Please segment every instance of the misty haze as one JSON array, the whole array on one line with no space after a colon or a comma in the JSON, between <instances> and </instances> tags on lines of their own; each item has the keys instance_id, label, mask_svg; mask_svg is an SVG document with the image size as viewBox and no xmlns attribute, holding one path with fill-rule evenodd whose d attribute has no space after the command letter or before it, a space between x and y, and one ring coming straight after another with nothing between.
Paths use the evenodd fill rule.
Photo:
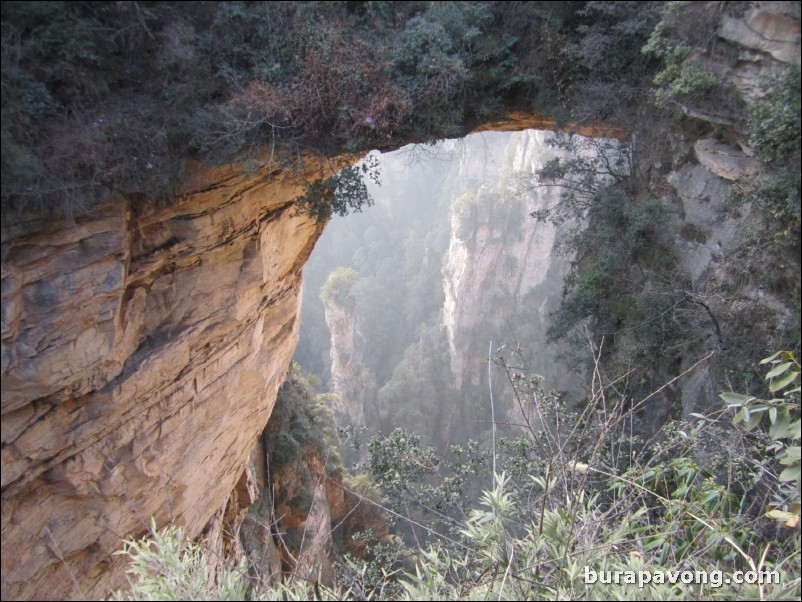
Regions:
<instances>
[{"instance_id":1,"label":"misty haze","mask_svg":"<svg viewBox=\"0 0 802 602\"><path fill-rule=\"evenodd\" d=\"M800 441L802 88L800 2L240 2L73 2L3 1L0 372L2 392L2 600L625 600L800 599Z\"/></svg>"}]
</instances>

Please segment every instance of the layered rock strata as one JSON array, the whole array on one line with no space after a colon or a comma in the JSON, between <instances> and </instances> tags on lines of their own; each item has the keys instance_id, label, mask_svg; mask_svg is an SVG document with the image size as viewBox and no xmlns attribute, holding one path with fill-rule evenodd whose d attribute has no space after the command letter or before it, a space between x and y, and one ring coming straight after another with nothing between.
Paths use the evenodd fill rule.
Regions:
<instances>
[{"instance_id":1,"label":"layered rock strata","mask_svg":"<svg viewBox=\"0 0 802 602\"><path fill-rule=\"evenodd\" d=\"M135 207L129 202L113 202L76 221L27 224L27 233L3 231L2 251L2 599L98 598L123 583L124 560L111 554L121 546L121 538L146 534L152 515L160 526L172 520L187 527L190 538L204 534L210 544L220 544L223 527L241 515L251 501L244 471L249 453L268 418L297 341L302 267L323 227L296 212L292 202L301 188L278 171L265 168L252 173L227 167L197 173L174 204L167 208Z\"/></svg>"},{"instance_id":2,"label":"layered rock strata","mask_svg":"<svg viewBox=\"0 0 802 602\"><path fill-rule=\"evenodd\" d=\"M492 342L493 351L501 343L512 345L519 343L533 354L531 370L544 376L550 387L568 390L581 380L569 372L556 358L557 348L546 344L549 314L559 308L565 275L570 271L572 258L557 253L558 229L550 222L533 219L530 213L551 208L559 200L560 188L550 187L520 189L521 175L530 175L556 155L546 144L550 132L532 130L513 134L505 151L505 163L499 170L497 187L484 186L457 199L452 207L451 236L446 262L443 269L445 298L443 318L448 334L452 372L456 388L460 390L466 385L477 386L487 373L488 343Z\"/></svg>"},{"instance_id":3,"label":"layered rock strata","mask_svg":"<svg viewBox=\"0 0 802 602\"><path fill-rule=\"evenodd\" d=\"M331 334L331 389L338 396L334 409L346 417L349 422L361 426L365 425L364 408L366 399L370 399L375 392L372 382L362 360L364 345L360 344L354 308L340 303L333 295L324 299L325 318Z\"/></svg>"}]
</instances>

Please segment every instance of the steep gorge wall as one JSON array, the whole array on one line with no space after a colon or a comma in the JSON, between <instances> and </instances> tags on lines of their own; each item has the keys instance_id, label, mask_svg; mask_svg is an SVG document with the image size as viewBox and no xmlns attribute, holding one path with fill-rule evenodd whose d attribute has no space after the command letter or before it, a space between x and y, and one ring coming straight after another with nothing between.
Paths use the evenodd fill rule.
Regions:
<instances>
[{"instance_id":1,"label":"steep gorge wall","mask_svg":"<svg viewBox=\"0 0 802 602\"><path fill-rule=\"evenodd\" d=\"M486 373L488 343L514 345L519 342L532 356L531 370L545 377L548 387L574 392L582 377L569 373L556 356L559 347L545 344L549 315L559 307L564 279L570 270L572 257L559 254L557 246L559 230L553 223L532 219L531 212L552 207L559 200L560 189L552 187L522 189L519 185L521 174L532 174L557 154L545 144L551 132L531 130L513 134L505 151L505 160L499 172L496 186L482 186L478 191L465 194L452 205L451 238L443 273L445 298L443 318L448 334L452 369L455 387L477 386Z\"/></svg>"},{"instance_id":2,"label":"steep gorge wall","mask_svg":"<svg viewBox=\"0 0 802 602\"><path fill-rule=\"evenodd\" d=\"M338 397L340 401L335 401L333 409L347 417L350 422L358 426L365 426L365 401L375 394L366 375L366 369L363 364L363 353L364 345L359 344L359 335L354 307L339 302L334 295L324 298L325 321L331 333L331 377L330 388Z\"/></svg>"},{"instance_id":3,"label":"steep gorge wall","mask_svg":"<svg viewBox=\"0 0 802 602\"><path fill-rule=\"evenodd\" d=\"M279 172L263 169L251 174L227 167L197 173L175 204L167 208L133 208L127 203L112 203L75 222L27 224L28 233L2 231L2 599L98 598L123 582L123 560L112 555L124 537L145 534L153 515L160 526L172 520L187 527L189 536L219 543L227 505L244 471L249 452L267 421L297 341L301 269L323 227L306 217L296 216L292 200L301 188Z\"/></svg>"},{"instance_id":4,"label":"steep gorge wall","mask_svg":"<svg viewBox=\"0 0 802 602\"><path fill-rule=\"evenodd\" d=\"M696 347L684 355L679 370L658 374L653 387L671 381L644 412L643 431L651 433L668 418L685 416L719 406L719 392L740 384L725 376L723 365L754 364L755 356L743 360L750 353L768 353L775 345L793 346L799 318L782 289L799 280L798 261L755 249L754 232L762 227L765 209L751 201L770 180L772 170L759 161L751 144L747 117L751 104L765 96L766 78L800 62L800 4L781 2L752 2L722 16L715 36L704 51L694 51L687 60L715 77L718 95L732 94L736 103L699 98L669 107L685 116L646 124L639 137L632 138L639 177L669 210L671 217L661 228L658 236L676 261L673 286L686 293L690 310L699 314L688 334ZM537 223L527 216L530 210L549 207L556 199L548 193L532 196L528 210L518 203L510 186L482 190L455 203L452 218L452 236L444 274L445 306L444 318L448 330L452 371L457 387L481 385L486 391L488 341L493 333L509 332L508 344L543 342L549 313L559 306L562 281L570 267L567 259L554 253L553 242L558 233L550 224ZM545 376L547 386L566 389L580 380L553 359L554 348L535 348L530 369ZM526 157L526 142L517 153L515 170L532 171L543 165L541 157ZM633 285L649 290L661 275L652 273L632 273ZM617 337L619 351L627 352L627 334ZM766 268L763 273L755 273L755 256ZM714 360L690 368L705 354ZM734 196L753 187L740 204ZM543 134L515 133L519 140ZM528 330L528 337L518 340L515 333ZM606 135L599 130L586 132L595 137ZM687 370L683 379L671 380Z\"/></svg>"},{"instance_id":5,"label":"steep gorge wall","mask_svg":"<svg viewBox=\"0 0 802 602\"><path fill-rule=\"evenodd\" d=\"M688 280L691 298L705 302L705 340L700 344L701 353L712 352L714 361L705 363L655 398L653 422L665 416L674 403L685 417L719 404L719 392L731 387L744 388L746 384L725 378L711 365L719 355L733 362L739 350L757 346L762 354L774 351L778 346L798 344L799 317L775 285L769 284L785 268L787 280L799 282L799 260L770 255L771 251L754 246L754 231L764 227L760 208L750 200L758 194L753 189L742 204L736 200L739 190L769 185L769 170L755 156L755 149L750 147L750 133L745 114L723 103L694 104L681 107L693 125L682 135L670 131L665 139L671 166L642 164L643 173L658 190L669 189L665 197L673 203L676 213L664 234L671 237L678 264ZM722 88L730 87L747 107L756 100L765 97L766 78L801 63L800 3L764 1L742 5L740 15L724 15L709 53L694 53L690 60L716 76ZM748 256L763 257L762 274L756 274ZM696 357L686 357L680 369L689 369ZM689 130L703 131L702 135L688 136ZM664 135L655 131L656 140Z\"/></svg>"}]
</instances>

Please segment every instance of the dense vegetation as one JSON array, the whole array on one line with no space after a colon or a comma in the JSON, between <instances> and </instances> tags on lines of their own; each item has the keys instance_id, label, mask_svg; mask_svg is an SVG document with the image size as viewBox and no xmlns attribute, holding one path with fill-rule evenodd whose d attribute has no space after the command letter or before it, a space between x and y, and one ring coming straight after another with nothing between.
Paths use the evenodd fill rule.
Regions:
<instances>
[{"instance_id":1,"label":"dense vegetation","mask_svg":"<svg viewBox=\"0 0 802 602\"><path fill-rule=\"evenodd\" d=\"M185 158L270 161L291 169L301 155L330 156L456 135L511 106L557 112L565 119L565 99L584 96L585 87L638 79L644 59L639 50L657 17L654 3L582 3L272 2L47 2L4 2L2 8L2 204L4 210L49 207L71 214L114 194L141 200L169 198L180 182ZM359 207L365 190L339 178L321 163L320 181L307 199L314 215L325 219L332 211L319 209L333 199ZM581 115L598 119L611 117L611 106L595 106ZM598 56L609 49L616 60L599 62Z\"/></svg>"},{"instance_id":2,"label":"dense vegetation","mask_svg":"<svg viewBox=\"0 0 802 602\"><path fill-rule=\"evenodd\" d=\"M518 599L798 599L800 594L799 476L799 365L790 353L777 354L765 360L769 387L778 397L766 400L732 394L723 395L747 430L732 427L724 414L697 416L692 423L671 425L660 440L644 445L627 438L627 423L632 411L614 400L614 383L600 384L588 406L579 413L566 413L555 397L543 393L537 378L509 367L514 355L502 349L499 357L531 419L541 419L551 427L530 432L507 447L512 452L507 459L492 457L493 466L505 471L494 473L493 484L467 516L459 521L433 510L453 525L442 529L437 522L419 522L388 507L388 513L407 521L418 543L414 573L386 563L378 572L374 563L345 564L343 586L323 585L314 578L255 588L244 578L246 566L226 569L215 587L209 588L208 554L173 528L154 533L151 539L127 542L123 552L132 557L132 591L118 596L129 599L172 599L186 595L203 599L250 599ZM437 455L421 447L416 436L400 432L392 435L392 444L371 445L371 472L383 487L391 484L399 508L406 488L437 470ZM419 505L435 502L438 487L416 491ZM478 460L462 473L489 477L488 464ZM768 415L770 440L748 434ZM782 473L766 455L776 449ZM608 571L622 571L615 582ZM587 419L598 413L600 421Z\"/></svg>"}]
</instances>

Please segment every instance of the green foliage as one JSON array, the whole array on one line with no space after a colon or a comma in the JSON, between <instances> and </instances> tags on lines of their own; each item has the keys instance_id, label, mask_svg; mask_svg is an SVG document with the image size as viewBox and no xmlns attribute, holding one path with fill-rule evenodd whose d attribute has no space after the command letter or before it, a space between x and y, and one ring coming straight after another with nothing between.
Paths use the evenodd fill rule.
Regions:
<instances>
[{"instance_id":1,"label":"green foliage","mask_svg":"<svg viewBox=\"0 0 802 602\"><path fill-rule=\"evenodd\" d=\"M48 63L56 62L71 70L79 63L98 64L110 49L108 38L104 36L100 25L85 7L65 2L47 1L38 3L16 2L6 3L3 10L3 17L15 20L26 29L30 37L30 44L26 51L33 60Z\"/></svg>"},{"instance_id":2,"label":"green foliage","mask_svg":"<svg viewBox=\"0 0 802 602\"><path fill-rule=\"evenodd\" d=\"M734 558L736 552L723 537L716 538L717 533L707 533L706 520L716 520L720 529L742 546L750 534L748 530L734 526L730 518L740 510L734 495L716 481L715 476L688 457L681 457L676 459L657 463L646 467L638 466L625 473L613 486L619 494L631 495L642 501L644 507L652 508L650 519L661 525L659 529L654 529L644 537L643 549L654 555L656 561L663 565L680 564L693 554L698 553L697 542L704 541L704 554L718 561Z\"/></svg>"},{"instance_id":3,"label":"green foliage","mask_svg":"<svg viewBox=\"0 0 802 602\"><path fill-rule=\"evenodd\" d=\"M631 276L632 264L653 263L649 255L656 243L657 228L668 218L668 211L661 202L650 197L638 201L629 187L631 172L631 151L626 143L613 140L593 139L557 134L547 142L561 154L546 163L534 176L538 187L558 187L561 199L554 206L534 212L533 217L562 226L566 230L558 244L563 252L576 258L573 272L566 278L561 306L552 316L547 335L552 342L569 337L590 317L594 333L599 336L629 331L648 345L649 354L664 347L672 323L663 318L677 303L677 295L633 290ZM667 263L669 258L665 256L660 260Z\"/></svg>"},{"instance_id":4,"label":"green foliage","mask_svg":"<svg viewBox=\"0 0 802 602\"><path fill-rule=\"evenodd\" d=\"M422 447L420 434L406 431L402 429L396 429L389 435L385 437L373 437L369 444L369 452L370 456L369 467L370 473L376 483L381 487L392 497L396 497L401 494L403 490L422 476L434 474L439 463L439 458L433 446Z\"/></svg>"},{"instance_id":5,"label":"green foliage","mask_svg":"<svg viewBox=\"0 0 802 602\"><path fill-rule=\"evenodd\" d=\"M725 585L734 565L708 563L704 557L705 537L692 539L694 551L679 565L672 558L663 563L653 552L651 543L671 534L678 524L651 522L644 507L622 512L618 508L606 509L595 496L588 496L580 492L558 509L544 511L531 523L524 522L523 533L515 534L505 525L518 523L522 517L507 488L508 484L502 481L495 490L486 493L482 501L483 509L474 511L464 531L471 546L469 552L443 546L431 548L423 554L414 574L407 575L403 581L408 599L579 599L634 600L736 598L770 594L772 599L792 599L800 590L798 572L790 568L778 571L779 585L762 587L759 593L746 586ZM692 503L676 502L676 515L727 545L738 546L716 531L722 524L695 516L696 507ZM665 575L679 569L706 572L712 577L702 585L687 584L676 578L671 582ZM636 581L619 580L611 582L610 575L617 571L629 571ZM637 575L646 573L654 580L637 585ZM663 580L655 577L660 572Z\"/></svg>"},{"instance_id":6,"label":"green foliage","mask_svg":"<svg viewBox=\"0 0 802 602\"><path fill-rule=\"evenodd\" d=\"M235 567L224 566L216 576L216 583L212 579L213 571L208 550L186 538L183 528L169 525L158 531L153 519L150 536L139 539L126 540L122 549L116 553L130 557L130 567L127 572L131 591L118 590L111 599L118 600L243 600L248 589L248 582L244 578L246 564Z\"/></svg>"},{"instance_id":7,"label":"green foliage","mask_svg":"<svg viewBox=\"0 0 802 602\"><path fill-rule=\"evenodd\" d=\"M392 69L397 82L422 107L416 116L413 132L415 136L426 141L460 132L467 104L476 114L484 115L497 111L500 106L498 95L515 80L511 75L518 61L512 50L516 38L507 32L494 30L498 23L494 14L494 7L486 3L434 3L424 13L410 18L392 52ZM494 90L491 95L477 95L476 89Z\"/></svg>"},{"instance_id":8,"label":"green foliage","mask_svg":"<svg viewBox=\"0 0 802 602\"><path fill-rule=\"evenodd\" d=\"M267 432L266 447L271 466L277 467L286 464L300 471L308 470L302 462L302 452L308 448L314 449L318 456L325 462L326 470L329 474L338 473L342 468L342 462L337 451L339 440L332 410L327 404L324 396L314 396L312 386L301 376L299 367L285 382L279 390Z\"/></svg>"},{"instance_id":9,"label":"green foliage","mask_svg":"<svg viewBox=\"0 0 802 602\"><path fill-rule=\"evenodd\" d=\"M750 142L761 159L774 167L799 160L800 139L802 135L802 104L799 91L801 86L799 65L793 65L768 77L764 83L765 96L752 105L749 118L749 126L751 131Z\"/></svg>"},{"instance_id":10,"label":"green foliage","mask_svg":"<svg viewBox=\"0 0 802 602\"><path fill-rule=\"evenodd\" d=\"M330 273L326 282L320 291L320 295L321 300L333 299L339 305L345 308L353 309L356 301L355 288L357 282L358 276L357 272L352 268L341 267Z\"/></svg>"},{"instance_id":11,"label":"green foliage","mask_svg":"<svg viewBox=\"0 0 802 602\"><path fill-rule=\"evenodd\" d=\"M234 85L243 85L252 79L269 82L278 81L287 76L298 72L305 47L315 42L314 20L310 14L300 13L285 5L260 3L255 5L250 5L243 2L224 2L212 13L208 31L203 33L199 42L201 47L217 53L219 73Z\"/></svg>"},{"instance_id":12,"label":"green foliage","mask_svg":"<svg viewBox=\"0 0 802 602\"><path fill-rule=\"evenodd\" d=\"M504 473L495 475L495 488L490 491L484 491L479 503L487 510L477 509L472 510L465 528L462 532L467 538L472 540L482 547L486 554L486 560L498 566L508 567L512 559L513 552L510 529L506 523L513 514L515 507L514 497L508 486L510 479Z\"/></svg>"},{"instance_id":13,"label":"green foliage","mask_svg":"<svg viewBox=\"0 0 802 602\"><path fill-rule=\"evenodd\" d=\"M381 599L483 600L488 599L638 599L799 599L801 587L798 560L801 543L798 528L783 535L747 510L755 488L751 473L716 472L719 468L741 463L733 453L747 434L724 426L716 417L696 416L696 423L680 423L635 450L622 440L632 410L616 398L613 385L600 382L582 413L572 415L542 391L541 379L503 361L501 365L538 424L527 422L525 437L509 449L538 461L516 472L517 476L503 472L494 475L493 487L481 494L474 509L454 523L448 533L432 530L433 521L411 523L430 532L429 546L418 545L415 566L398 571L400 543L382 549L367 563L350 559L341 563L340 587L329 588L299 580L248 591L249 599ZM225 599L245 593L244 565L220 574L220 587L210 586L208 554L174 530L155 533L153 541L127 542L123 553L133 556L132 593L125 599L178 599L181 595L201 599ZM441 467L435 452L422 446L417 436L398 430L384 441L372 441L381 494L364 475L344 480L349 488L378 504L397 504L396 518L410 520L411 490L423 506L431 502L433 490L416 488L413 481L430 477ZM798 405L799 366L791 355L780 353L768 358L770 387ZM772 571L772 581L760 584L737 583L734 571ZM712 452L725 457L704 467L694 456ZM795 514L774 508L767 516L786 522ZM705 575L707 580L694 584L677 573ZM632 576L611 582L614 571L630 571ZM607 450L620 445L627 453L608 455ZM716 449L707 448L718 437Z\"/></svg>"},{"instance_id":14,"label":"green foliage","mask_svg":"<svg viewBox=\"0 0 802 602\"><path fill-rule=\"evenodd\" d=\"M346 488L377 504L383 504L387 501L381 490L377 486L368 474L364 473L355 473L347 472L344 476L343 483Z\"/></svg>"},{"instance_id":15,"label":"green foliage","mask_svg":"<svg viewBox=\"0 0 802 602\"><path fill-rule=\"evenodd\" d=\"M475 442L451 446L447 454L439 454L433 445L424 445L421 434L398 428L388 435L377 434L370 438L366 462L355 466L353 470L365 470L385 500L384 505L397 517L407 517L406 521L396 521L398 534L409 542L437 541L439 533L451 533L457 537L462 524L454 517L463 517L472 502L479 493L480 474L485 472L488 465L486 454L480 451Z\"/></svg>"},{"instance_id":16,"label":"green foliage","mask_svg":"<svg viewBox=\"0 0 802 602\"><path fill-rule=\"evenodd\" d=\"M718 79L711 73L702 68L691 59L694 46L692 36L704 35L705 28L715 29L715 23L706 21L704 13L690 2L675 2L669 4L661 20L655 27L641 52L661 59L663 68L654 78L654 82L657 86L655 96L658 102L665 105L671 102L685 102L708 97L719 85ZM695 31L689 31L687 27L694 27Z\"/></svg>"},{"instance_id":17,"label":"green foliage","mask_svg":"<svg viewBox=\"0 0 802 602\"><path fill-rule=\"evenodd\" d=\"M686 222L681 226L680 234L684 240L701 244L705 244L707 241L707 235L701 228L690 222Z\"/></svg>"},{"instance_id":18,"label":"green foliage","mask_svg":"<svg viewBox=\"0 0 802 602\"><path fill-rule=\"evenodd\" d=\"M588 138L559 132L547 139L546 145L559 153L535 173L534 185L538 187L557 187L560 191L560 201L553 207L534 212L532 216L540 220L549 220L559 225L565 223L580 224L592 207L596 196L612 185L624 183L630 176L632 168L631 148L626 141L598 138Z\"/></svg>"},{"instance_id":19,"label":"green foliage","mask_svg":"<svg viewBox=\"0 0 802 602\"><path fill-rule=\"evenodd\" d=\"M42 175L42 167L40 161L30 150L16 142L12 133L4 128L0 134L0 142L2 150L2 167L4 175L2 186L4 191L8 185L11 190L16 186L30 186Z\"/></svg>"},{"instance_id":20,"label":"green foliage","mask_svg":"<svg viewBox=\"0 0 802 602\"><path fill-rule=\"evenodd\" d=\"M659 7L650 2L587 2L577 15L580 22L576 27L576 40L568 45L565 52L587 75L603 76L609 78L627 76L635 70L638 62L642 60L640 49L647 40L659 18Z\"/></svg>"},{"instance_id":21,"label":"green foliage","mask_svg":"<svg viewBox=\"0 0 802 602\"><path fill-rule=\"evenodd\" d=\"M800 66L794 65L773 74L764 81L765 96L754 103L751 109L748 122L751 130L750 143L755 149L757 156L772 168L771 176L756 189L756 196L768 209L774 229L780 239L798 241L800 226L800 199L802 186L800 182L800 165L802 126L802 107L800 99Z\"/></svg>"},{"instance_id":22,"label":"green foliage","mask_svg":"<svg viewBox=\"0 0 802 602\"><path fill-rule=\"evenodd\" d=\"M792 521L795 515L794 527L799 520L800 490L802 483L802 461L800 457L801 424L800 415L800 366L792 353L785 351L776 353L761 361L761 365L766 365L771 368L766 375L771 394L782 392L782 397L762 400L754 397L732 392L724 393L720 395L730 408L738 408L732 423L741 424L748 430L754 429L768 416L770 444L765 447L765 453L772 453L777 463L783 467L777 478L781 485L778 508L770 510L768 515L783 521Z\"/></svg>"},{"instance_id":23,"label":"green foliage","mask_svg":"<svg viewBox=\"0 0 802 602\"><path fill-rule=\"evenodd\" d=\"M588 228L573 235L564 242L565 250L577 253L579 268L566 279L563 301L559 310L553 316L548 332L551 340L558 340L569 335L576 326L592 315L596 332L609 335L621 331L629 331L655 349L664 345L674 329L680 329L682 325L673 323L673 317L669 312L683 298L676 293L656 291L638 291L633 289L630 277L632 266L636 262L652 263L647 253L655 243L657 227L669 216L665 206L655 199L647 199L639 203L612 189L599 192L590 202Z\"/></svg>"},{"instance_id":24,"label":"green foliage","mask_svg":"<svg viewBox=\"0 0 802 602\"><path fill-rule=\"evenodd\" d=\"M48 88L43 82L35 80L30 73L17 67L9 67L9 71L5 74L9 81L9 87L16 90L16 97L9 98L4 111L11 117L17 111L24 113L27 117L38 118L46 117L60 108L58 103L53 97Z\"/></svg>"},{"instance_id":25,"label":"green foliage","mask_svg":"<svg viewBox=\"0 0 802 602\"><path fill-rule=\"evenodd\" d=\"M111 600L155 601L206 600L232 601L237 600L342 600L351 594L348 587L335 590L322 584L298 579L290 582L254 588L247 577L248 563L245 558L237 567L230 567L223 563L201 544L189 540L181 527L168 526L158 530L152 520L151 534L140 539L126 540L122 549L115 553L129 557L130 567L128 571L129 590L118 590L112 593Z\"/></svg>"},{"instance_id":26,"label":"green foliage","mask_svg":"<svg viewBox=\"0 0 802 602\"><path fill-rule=\"evenodd\" d=\"M531 214L537 219L550 221L561 229L556 248L572 258L572 271L565 279L561 307L551 315L547 335L551 342L565 340L575 347L586 345L588 333L598 346L603 338L614 345L618 336L625 341L629 361L646 371L679 364L690 344L691 323L700 313L688 291L687 277L678 271L670 248L660 235L661 226L669 219L670 211L665 204L651 195L639 192L632 165L632 149L628 143L607 139L593 139L557 134L547 143L559 153L534 174L533 183L524 178L524 184L539 187L556 187L560 192L559 202ZM636 388L638 379L629 379Z\"/></svg>"},{"instance_id":27,"label":"green foliage","mask_svg":"<svg viewBox=\"0 0 802 602\"><path fill-rule=\"evenodd\" d=\"M654 83L658 85L656 96L658 101L665 102L669 99L700 98L708 94L718 86L718 79L710 73L694 65L690 64L685 60L686 50L676 47L661 55L666 64L665 69L655 76Z\"/></svg>"},{"instance_id":28,"label":"green foliage","mask_svg":"<svg viewBox=\"0 0 802 602\"><path fill-rule=\"evenodd\" d=\"M497 478L495 489L481 497L481 508L471 513L462 532L464 547L441 541L421 555L415 573L403 577L408 599L689 599L732 598L792 599L800 593L798 529L788 542L749 515L741 503L748 497L735 492L753 490L750 474L740 474L733 483L704 468L690 455L700 453L718 427L717 419L705 418L695 424L686 424L662 441L638 446L640 453L630 451L616 460L603 450L619 445L619 426L628 420L618 404L612 409L602 389L580 416L565 419L556 432L540 423L542 434L532 430L531 446L541 446L540 458L551 456L543 468L535 468L519 482L507 477ZM740 569L776 571L774 583L757 586L730 582L730 575ZM613 571L646 571L653 580L639 587L636 581L612 583L585 577ZM706 572L709 580L694 586L665 576L678 569ZM731 454L739 439L731 432L721 432L717 454ZM522 392L537 389L537 380L514 371L508 373ZM580 444L577 438L595 413L599 416L591 438ZM587 454L580 463L570 450L575 444ZM775 378L782 372L777 364Z\"/></svg>"},{"instance_id":29,"label":"green foliage","mask_svg":"<svg viewBox=\"0 0 802 602\"><path fill-rule=\"evenodd\" d=\"M114 192L169 199L181 177L182 160L188 155L218 161L297 157L308 151L328 158L345 150L356 153L409 140L428 141L459 134L475 121L501 115L507 108L528 106L534 97L540 111L562 112L570 93L600 99L606 118L613 94L587 94L597 77L608 88L616 81L630 99L645 66L637 51L657 18L659 3L599 2L522 5L484 2L387 4L314 2L294 3L210 2L188 8L168 3L123 3L7 2L3 4L3 89L4 175L3 203L7 207L73 203L79 210ZM301 203L319 220L370 204L353 169L312 183ZM40 165L50 181L33 186L30 165ZM60 155L73 148L81 151L69 162Z\"/></svg>"},{"instance_id":30,"label":"green foliage","mask_svg":"<svg viewBox=\"0 0 802 602\"><path fill-rule=\"evenodd\" d=\"M524 200L520 195L503 192L503 183L498 189L490 190L469 190L453 202L452 217L456 226L455 235L473 251L473 247L476 243L476 234L477 228L480 224L489 227L488 238L493 241L504 240L519 240L523 234L523 223L520 219L526 214Z\"/></svg>"},{"instance_id":31,"label":"green foliage","mask_svg":"<svg viewBox=\"0 0 802 602\"><path fill-rule=\"evenodd\" d=\"M446 332L442 324L431 327L423 325L418 330L419 340L407 347L400 362L394 367L391 376L378 392L377 398L368 410L370 424L375 425L380 432L389 432L399 427L419 433L429 440L435 440L443 424L454 418L448 414L455 405L455 393L451 388L451 376Z\"/></svg>"},{"instance_id":32,"label":"green foliage","mask_svg":"<svg viewBox=\"0 0 802 602\"><path fill-rule=\"evenodd\" d=\"M346 167L336 174L326 178L316 180L309 184L304 193L296 199L297 208L299 213L303 212L320 222L324 222L330 219L333 214L344 216L351 211L360 212L364 206L369 207L373 205L373 200L362 177L369 171L368 163L364 163L360 166Z\"/></svg>"},{"instance_id":33,"label":"green foliage","mask_svg":"<svg viewBox=\"0 0 802 602\"><path fill-rule=\"evenodd\" d=\"M19 209L67 204L81 210L114 191L168 197L180 176L181 161L190 154L217 161L294 157L310 152L326 157L345 151L358 152L408 139L431 140L461 131L466 116L500 112L502 91L508 87L517 64L514 36L501 29L503 8L489 3L387 6L370 3L283 3L209 2L189 10L164 3L122 3L7 2L3 4L3 205ZM300 203L320 220L371 204L354 168L312 183ZM40 164L51 181L31 186L31 165ZM61 157L62 146L77 150L70 163ZM82 148L76 138L97 137ZM31 118L49 117L32 128Z\"/></svg>"}]
</instances>

